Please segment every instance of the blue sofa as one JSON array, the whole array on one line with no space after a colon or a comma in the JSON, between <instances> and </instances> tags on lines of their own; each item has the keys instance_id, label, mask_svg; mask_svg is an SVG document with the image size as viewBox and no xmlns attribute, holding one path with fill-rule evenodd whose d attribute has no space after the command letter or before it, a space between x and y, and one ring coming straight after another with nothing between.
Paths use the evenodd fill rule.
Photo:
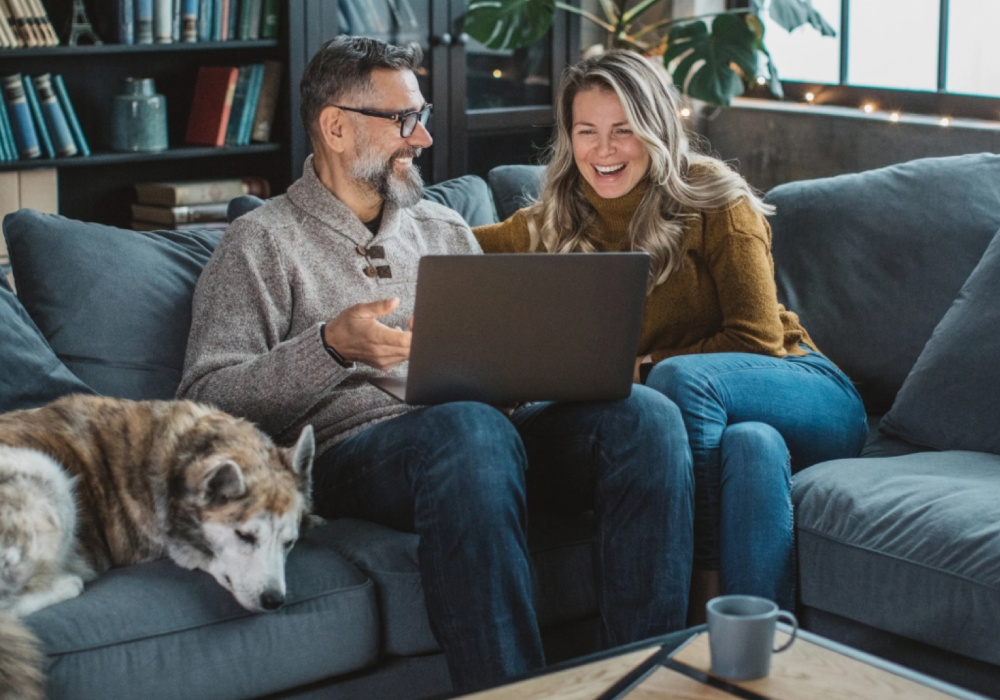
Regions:
<instances>
[{"instance_id":1,"label":"blue sofa","mask_svg":"<svg viewBox=\"0 0 1000 700\"><path fill-rule=\"evenodd\" d=\"M801 614L806 625L818 633L1000 698L1000 642L987 631L1000 619L1000 545L1000 456L980 451L931 450L874 428L891 406L933 333L1000 226L1000 156L979 155L913 162L877 171L778 187L767 196L779 209L772 221L779 297L801 317L817 342L857 383L871 415L872 437L862 458L816 465L796 476L794 491L799 551ZM39 612L27 619L48 651L49 698L121 698L419 698L449 692L448 671L428 623L417 565L416 537L363 521L343 519L311 531L293 551L288 564L289 603L275 615L247 614L204 573L182 571L166 560L112 571L75 599ZM131 232L23 211L3 220L20 298L0 289L10 323L23 325L21 338L0 337L0 343L35 360L15 378L0 367L0 388L21 405L39 404L64 390L90 390L132 398L169 398L179 378L194 282L219 237L218 232ZM568 658L597 648L596 599L591 567L589 515L530 514L536 604L550 660ZM431 187L428 195L454 207L473 225L508 216L539 188L540 167L504 166L489 173L489 184L471 176ZM954 493L976 495L954 507Z\"/></svg>"}]
</instances>

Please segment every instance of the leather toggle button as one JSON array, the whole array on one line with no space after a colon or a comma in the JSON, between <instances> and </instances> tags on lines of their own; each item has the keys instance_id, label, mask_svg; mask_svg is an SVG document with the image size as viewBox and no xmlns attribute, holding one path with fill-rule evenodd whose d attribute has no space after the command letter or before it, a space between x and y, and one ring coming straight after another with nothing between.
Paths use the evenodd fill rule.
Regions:
<instances>
[{"instance_id":1,"label":"leather toggle button","mask_svg":"<svg viewBox=\"0 0 1000 700\"><path fill-rule=\"evenodd\" d=\"M357 244L356 250L360 255L365 256L369 253L368 252L364 246L359 244L358 246Z\"/></svg>"},{"instance_id":2,"label":"leather toggle button","mask_svg":"<svg viewBox=\"0 0 1000 700\"><path fill-rule=\"evenodd\" d=\"M392 278L391 267L389 266L378 266L376 269L379 278Z\"/></svg>"},{"instance_id":3,"label":"leather toggle button","mask_svg":"<svg viewBox=\"0 0 1000 700\"><path fill-rule=\"evenodd\" d=\"M384 246L370 246L367 250L368 255L373 259L384 259L385 255Z\"/></svg>"},{"instance_id":4,"label":"leather toggle button","mask_svg":"<svg viewBox=\"0 0 1000 700\"><path fill-rule=\"evenodd\" d=\"M378 271L375 266L370 265L364 268L364 273L367 277L372 278L376 277L378 275Z\"/></svg>"}]
</instances>

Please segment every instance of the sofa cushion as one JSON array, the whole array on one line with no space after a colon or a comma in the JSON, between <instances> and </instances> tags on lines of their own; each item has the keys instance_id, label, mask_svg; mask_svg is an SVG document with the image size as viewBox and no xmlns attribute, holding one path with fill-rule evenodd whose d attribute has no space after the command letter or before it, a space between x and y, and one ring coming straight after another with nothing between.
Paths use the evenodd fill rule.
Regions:
<instances>
[{"instance_id":1,"label":"sofa cushion","mask_svg":"<svg viewBox=\"0 0 1000 700\"><path fill-rule=\"evenodd\" d=\"M100 394L131 399L172 399L180 380L191 318L191 300L195 282L223 233L217 230L158 231L141 232L76 221L23 208L4 217L3 226L21 301L59 358L78 377Z\"/></svg>"},{"instance_id":2,"label":"sofa cushion","mask_svg":"<svg viewBox=\"0 0 1000 700\"><path fill-rule=\"evenodd\" d=\"M507 165L496 167L490 170L487 176L495 204L499 221L504 221L520 209L526 206L536 199L544 182L545 166L523 165Z\"/></svg>"},{"instance_id":3,"label":"sofa cushion","mask_svg":"<svg viewBox=\"0 0 1000 700\"><path fill-rule=\"evenodd\" d=\"M321 533L323 543L337 551L370 577L377 587L382 628L383 653L392 656L403 656L433 652L440 649L431 629L425 603L418 562L418 535L398 531L371 522L344 518L335 521ZM532 513L528 537L532 560L534 603L540 627L589 618L597 611L591 550L592 525L589 513L574 518Z\"/></svg>"},{"instance_id":4,"label":"sofa cushion","mask_svg":"<svg viewBox=\"0 0 1000 700\"><path fill-rule=\"evenodd\" d=\"M793 499L796 516L801 600L803 604L918 641L994 664L1000 657L1000 639L995 632L995 623L1000 617L1000 519L996 518L1000 495L1000 456L975 452L947 451L883 458L864 458L827 462L802 471L793 480Z\"/></svg>"},{"instance_id":5,"label":"sofa cushion","mask_svg":"<svg viewBox=\"0 0 1000 700\"><path fill-rule=\"evenodd\" d=\"M20 409L38 407L68 393L94 393L62 364L17 298L7 285L5 277L0 273L0 355L4 359L0 364L0 413Z\"/></svg>"},{"instance_id":6,"label":"sofa cushion","mask_svg":"<svg viewBox=\"0 0 1000 700\"><path fill-rule=\"evenodd\" d=\"M911 443L941 450L971 450L1000 454L1000 295L1000 233L998 233L962 288L957 298L936 328L902 387L891 410L883 418L880 430Z\"/></svg>"},{"instance_id":7,"label":"sofa cushion","mask_svg":"<svg viewBox=\"0 0 1000 700\"><path fill-rule=\"evenodd\" d=\"M51 700L105 700L115 698L229 700L257 697L359 669L376 662L378 651L378 620L374 586L368 578L334 552L320 545L323 527L307 534L294 548L287 563L287 602L280 612L256 615L245 610L206 573L186 571L167 560L112 570L88 586L80 597L46 608L25 619L48 653L46 696Z\"/></svg>"},{"instance_id":8,"label":"sofa cushion","mask_svg":"<svg viewBox=\"0 0 1000 700\"><path fill-rule=\"evenodd\" d=\"M870 413L886 413L926 342L1000 226L1000 155L979 154L955 157L922 159L868 172L780 185L767 194L767 201L776 206L776 214L770 218L779 299L800 316L803 324L820 348L855 382Z\"/></svg>"},{"instance_id":9,"label":"sofa cushion","mask_svg":"<svg viewBox=\"0 0 1000 700\"><path fill-rule=\"evenodd\" d=\"M490 192L485 182L477 176L468 175L425 187L425 198L453 209L463 217L470 227L496 223L496 217ZM227 219L230 223L240 216L252 211L264 203L264 200L252 195L243 195L230 201L227 211Z\"/></svg>"}]
</instances>

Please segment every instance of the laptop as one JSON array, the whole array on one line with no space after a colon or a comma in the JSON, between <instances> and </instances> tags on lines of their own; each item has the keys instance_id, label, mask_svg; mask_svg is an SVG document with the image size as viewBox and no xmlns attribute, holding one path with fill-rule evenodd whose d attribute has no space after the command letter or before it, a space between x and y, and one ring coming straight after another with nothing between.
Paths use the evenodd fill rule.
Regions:
<instances>
[{"instance_id":1,"label":"laptop","mask_svg":"<svg viewBox=\"0 0 1000 700\"><path fill-rule=\"evenodd\" d=\"M576 253L572 254L512 254L425 256L419 262L410 359L407 377L373 377L369 382L409 405L427 405L458 401L476 401L502 406L531 401L617 400L629 397L638 347L650 260L646 253Z\"/></svg>"}]
</instances>

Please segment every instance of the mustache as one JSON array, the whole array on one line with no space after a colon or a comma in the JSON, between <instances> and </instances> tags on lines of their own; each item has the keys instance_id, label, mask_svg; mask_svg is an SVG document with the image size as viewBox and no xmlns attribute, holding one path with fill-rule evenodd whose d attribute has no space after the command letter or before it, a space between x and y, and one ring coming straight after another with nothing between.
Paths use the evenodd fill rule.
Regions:
<instances>
[{"instance_id":1,"label":"mustache","mask_svg":"<svg viewBox=\"0 0 1000 700\"><path fill-rule=\"evenodd\" d=\"M404 148L406 149L401 149L392 154L389 160L390 165L398 159L403 158L411 158L415 159L419 157L424 149L420 148Z\"/></svg>"}]
</instances>

